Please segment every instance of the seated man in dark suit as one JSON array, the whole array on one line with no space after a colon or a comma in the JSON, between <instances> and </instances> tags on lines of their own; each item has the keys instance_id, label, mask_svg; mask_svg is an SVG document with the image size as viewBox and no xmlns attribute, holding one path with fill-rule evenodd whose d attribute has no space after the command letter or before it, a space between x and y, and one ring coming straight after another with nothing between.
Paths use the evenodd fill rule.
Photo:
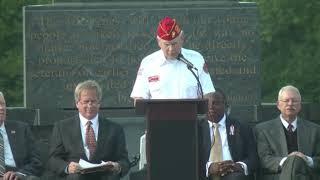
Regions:
<instances>
[{"instance_id":1,"label":"seated man in dark suit","mask_svg":"<svg viewBox=\"0 0 320 180\"><path fill-rule=\"evenodd\" d=\"M262 180L309 180L311 179L316 180L320 179L319 175L313 172L320 172L320 126L316 124L301 118L298 115L301 109L301 96L299 90L295 87L290 85L281 88L278 95L277 106L281 113L278 117L272 120L261 123L256 126L257 147L262 171L261 177L257 177Z\"/></svg>"},{"instance_id":2,"label":"seated man in dark suit","mask_svg":"<svg viewBox=\"0 0 320 180\"><path fill-rule=\"evenodd\" d=\"M36 176L39 176L42 170L42 164L40 158L39 151L35 145L34 138L29 126L23 122L13 121L6 121L6 104L4 96L2 92L0 92L0 172L3 180L31 179L40 179Z\"/></svg>"},{"instance_id":3,"label":"seated man in dark suit","mask_svg":"<svg viewBox=\"0 0 320 180\"><path fill-rule=\"evenodd\" d=\"M98 114L102 97L102 91L100 86L96 81L88 80L78 84L75 90L75 103L79 112L75 117L57 122L54 127L51 142L48 165L50 170L57 176L61 178L79 180L119 180L122 176L126 175L129 169L129 164L128 155L126 147L125 136L123 128L119 125L109 120L105 119ZM95 164L99 164L103 161L106 162L108 168L103 168L99 170L101 171L84 174L79 173L81 167L79 163L80 158Z\"/></svg>"},{"instance_id":4,"label":"seated man in dark suit","mask_svg":"<svg viewBox=\"0 0 320 180\"><path fill-rule=\"evenodd\" d=\"M228 106L226 97L220 89L216 89L215 93L210 93L204 96L208 99L208 112L206 118L200 120L199 131L199 156L200 161L199 168L201 180L213 179L230 180L250 180L254 177L252 175L258 163L257 158L256 145L252 130L249 126L236 120L229 118L226 110Z\"/></svg>"}]
</instances>

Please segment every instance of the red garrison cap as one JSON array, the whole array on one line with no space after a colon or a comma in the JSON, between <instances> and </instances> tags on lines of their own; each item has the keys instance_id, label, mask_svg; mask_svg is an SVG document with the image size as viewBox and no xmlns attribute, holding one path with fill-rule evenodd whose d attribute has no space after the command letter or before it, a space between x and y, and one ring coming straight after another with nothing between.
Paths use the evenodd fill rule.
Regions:
<instances>
[{"instance_id":1,"label":"red garrison cap","mask_svg":"<svg viewBox=\"0 0 320 180\"><path fill-rule=\"evenodd\" d=\"M177 23L176 20L169 17L166 17L160 21L157 30L157 36L162 39L165 40L170 41L174 39L181 33L181 29Z\"/></svg>"}]
</instances>

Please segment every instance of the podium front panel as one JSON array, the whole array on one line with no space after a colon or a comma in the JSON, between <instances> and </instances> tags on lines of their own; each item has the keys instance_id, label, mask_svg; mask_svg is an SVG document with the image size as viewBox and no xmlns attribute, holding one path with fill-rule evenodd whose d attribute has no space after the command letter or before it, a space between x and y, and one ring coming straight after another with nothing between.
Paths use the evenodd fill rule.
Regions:
<instances>
[{"instance_id":1,"label":"podium front panel","mask_svg":"<svg viewBox=\"0 0 320 180\"><path fill-rule=\"evenodd\" d=\"M178 102L176 103L161 103L149 104L146 112L147 118L147 166L148 170L147 174L148 180L175 180L179 179L188 180L198 180L198 174L197 137L197 103L193 102L182 103Z\"/></svg>"}]
</instances>

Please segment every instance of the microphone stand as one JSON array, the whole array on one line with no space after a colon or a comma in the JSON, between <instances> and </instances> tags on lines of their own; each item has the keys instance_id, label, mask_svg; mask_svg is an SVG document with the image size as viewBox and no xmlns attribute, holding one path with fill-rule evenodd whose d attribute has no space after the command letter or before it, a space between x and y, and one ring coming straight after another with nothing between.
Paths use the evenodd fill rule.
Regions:
<instances>
[{"instance_id":1,"label":"microphone stand","mask_svg":"<svg viewBox=\"0 0 320 180\"><path fill-rule=\"evenodd\" d=\"M190 70L192 74L193 74L197 81L198 91L198 93L200 89L201 100L202 98L203 100L203 91L202 86L199 79L199 75L198 77L192 69L192 65L191 67L188 63L187 66L188 70ZM197 72L198 74L198 71L195 67L195 69Z\"/></svg>"}]
</instances>

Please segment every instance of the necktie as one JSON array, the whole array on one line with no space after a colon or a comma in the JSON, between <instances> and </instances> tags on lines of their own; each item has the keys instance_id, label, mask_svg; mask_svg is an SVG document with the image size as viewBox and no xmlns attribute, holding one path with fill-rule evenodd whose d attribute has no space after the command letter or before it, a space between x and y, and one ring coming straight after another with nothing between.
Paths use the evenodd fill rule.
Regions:
<instances>
[{"instance_id":1,"label":"necktie","mask_svg":"<svg viewBox=\"0 0 320 180\"><path fill-rule=\"evenodd\" d=\"M210 153L209 161L216 162L221 162L222 160L222 147L221 138L219 130L219 126L221 126L217 123L214 123L214 131L212 139L213 139L213 144L211 148ZM211 175L210 180L220 180L220 176Z\"/></svg>"},{"instance_id":2,"label":"necktie","mask_svg":"<svg viewBox=\"0 0 320 180\"><path fill-rule=\"evenodd\" d=\"M94 131L92 127L92 122L90 121L87 122L86 135L86 143L88 147L90 156L89 155L89 159L92 159L94 152L95 154L96 147L96 143Z\"/></svg>"},{"instance_id":3,"label":"necktie","mask_svg":"<svg viewBox=\"0 0 320 180\"><path fill-rule=\"evenodd\" d=\"M1 177L5 172L5 166L4 151L4 142L1 130L0 131L0 171Z\"/></svg>"},{"instance_id":4,"label":"necktie","mask_svg":"<svg viewBox=\"0 0 320 180\"><path fill-rule=\"evenodd\" d=\"M218 123L214 123L214 131L212 139L213 139L213 144L210 151L210 156L209 160L213 162L218 162L222 161L222 146L220 134L219 129L219 125Z\"/></svg>"},{"instance_id":5,"label":"necktie","mask_svg":"<svg viewBox=\"0 0 320 180\"><path fill-rule=\"evenodd\" d=\"M288 132L291 133L293 132L293 126L290 122L287 128Z\"/></svg>"}]
</instances>

